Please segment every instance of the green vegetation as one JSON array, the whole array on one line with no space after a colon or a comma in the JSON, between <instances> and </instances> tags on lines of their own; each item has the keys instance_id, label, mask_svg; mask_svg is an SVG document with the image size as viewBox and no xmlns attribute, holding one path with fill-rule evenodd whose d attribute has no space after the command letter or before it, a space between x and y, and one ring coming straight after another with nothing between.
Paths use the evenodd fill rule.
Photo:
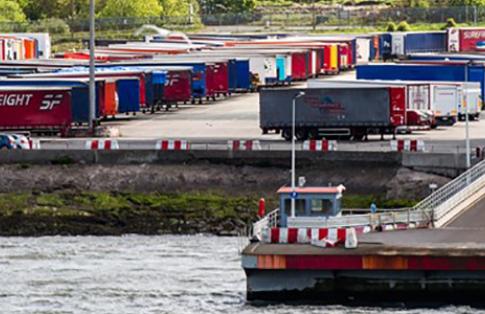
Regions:
<instances>
[{"instance_id":1,"label":"green vegetation","mask_svg":"<svg viewBox=\"0 0 485 314\"><path fill-rule=\"evenodd\" d=\"M386 31L390 32L394 32L397 31L397 25L393 22L389 22L386 27Z\"/></svg>"},{"instance_id":2,"label":"green vegetation","mask_svg":"<svg viewBox=\"0 0 485 314\"><path fill-rule=\"evenodd\" d=\"M0 194L0 235L6 236L15 235L31 236L60 234L87 235L114 235L127 233L150 234L162 234L166 233L179 234L208 233L223 235L231 235L244 234L248 225L255 221L259 198L255 196L231 196L214 193L181 193L177 194L163 193L119 193L97 192L55 192L51 193L8 193ZM344 195L343 208L369 208L373 201L380 208L394 208L411 207L417 202L413 200L386 200L383 196L353 195ZM277 208L276 199L266 199L267 209Z\"/></svg>"},{"instance_id":3,"label":"green vegetation","mask_svg":"<svg viewBox=\"0 0 485 314\"><path fill-rule=\"evenodd\" d=\"M0 16L0 22L11 22L9 21L18 22L23 22L26 20L26 16L22 10L21 6L15 1L13 0L0 0L0 12L2 12Z\"/></svg>"},{"instance_id":4,"label":"green vegetation","mask_svg":"<svg viewBox=\"0 0 485 314\"><path fill-rule=\"evenodd\" d=\"M375 195L360 195L344 194L342 208L370 208L371 203L375 203L378 208L384 208L388 209L399 208L404 208L411 207L417 204L418 200L400 199L387 199L383 196Z\"/></svg>"},{"instance_id":5,"label":"green vegetation","mask_svg":"<svg viewBox=\"0 0 485 314\"><path fill-rule=\"evenodd\" d=\"M160 16L162 12L162 8L158 0L129 1L123 0L107 0L105 6L100 13L100 17L145 17Z\"/></svg>"},{"instance_id":6,"label":"green vegetation","mask_svg":"<svg viewBox=\"0 0 485 314\"><path fill-rule=\"evenodd\" d=\"M224 235L236 235L244 232L248 223L254 221L258 205L257 197L230 197L213 193L202 194L194 193L171 194L157 193L118 193L96 192L77 193L71 192L58 192L54 193L16 193L0 194L0 235L34 235L57 234L112 234L135 233L143 234L180 233L184 234L199 233L210 233Z\"/></svg>"},{"instance_id":7,"label":"green vegetation","mask_svg":"<svg viewBox=\"0 0 485 314\"><path fill-rule=\"evenodd\" d=\"M401 21L397 26L397 31L404 32L412 31L411 30L411 26L405 21Z\"/></svg>"}]
</instances>

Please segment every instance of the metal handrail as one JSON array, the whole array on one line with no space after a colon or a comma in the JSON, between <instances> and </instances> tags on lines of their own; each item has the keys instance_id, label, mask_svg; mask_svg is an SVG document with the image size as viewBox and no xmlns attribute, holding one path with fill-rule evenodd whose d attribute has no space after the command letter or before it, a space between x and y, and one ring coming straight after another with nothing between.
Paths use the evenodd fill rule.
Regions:
<instances>
[{"instance_id":1,"label":"metal handrail","mask_svg":"<svg viewBox=\"0 0 485 314\"><path fill-rule=\"evenodd\" d=\"M455 206L485 186L485 161L481 161L473 167L469 169L453 180L444 185L426 198L413 207L412 211L419 211L433 214L430 218L434 221L438 220L443 217L456 207Z\"/></svg>"},{"instance_id":2,"label":"metal handrail","mask_svg":"<svg viewBox=\"0 0 485 314\"><path fill-rule=\"evenodd\" d=\"M279 222L279 208L278 208L266 214L263 218L262 218L253 224L253 233L252 231L253 236L260 237L265 229L277 227Z\"/></svg>"}]
</instances>

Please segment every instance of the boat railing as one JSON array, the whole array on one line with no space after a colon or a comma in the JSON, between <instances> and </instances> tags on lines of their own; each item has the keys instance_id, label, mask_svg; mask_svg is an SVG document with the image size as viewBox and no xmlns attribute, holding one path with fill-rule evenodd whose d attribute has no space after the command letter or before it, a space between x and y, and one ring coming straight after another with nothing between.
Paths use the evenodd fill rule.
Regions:
<instances>
[{"instance_id":1,"label":"boat railing","mask_svg":"<svg viewBox=\"0 0 485 314\"><path fill-rule=\"evenodd\" d=\"M293 228L343 228L348 227L371 226L373 227L394 224L404 224L409 225L414 224L418 225L427 224L429 213L425 213L421 211L397 211L395 212L386 212L371 214L347 215L332 217L288 217L288 227Z\"/></svg>"},{"instance_id":2,"label":"boat railing","mask_svg":"<svg viewBox=\"0 0 485 314\"><path fill-rule=\"evenodd\" d=\"M263 218L253 224L253 231L252 233L253 237L261 238L264 230L268 228L274 228L278 226L279 220L279 208L278 208L266 214Z\"/></svg>"}]
</instances>

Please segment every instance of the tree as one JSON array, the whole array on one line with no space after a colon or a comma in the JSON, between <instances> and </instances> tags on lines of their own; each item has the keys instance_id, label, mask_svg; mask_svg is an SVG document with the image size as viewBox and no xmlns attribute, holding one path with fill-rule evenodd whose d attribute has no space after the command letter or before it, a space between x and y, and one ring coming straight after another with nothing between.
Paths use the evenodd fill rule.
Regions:
<instances>
[{"instance_id":1,"label":"tree","mask_svg":"<svg viewBox=\"0 0 485 314\"><path fill-rule=\"evenodd\" d=\"M160 4L162 8L162 16L189 16L191 12L190 13L190 8L192 5L192 14L198 14L199 8L198 2L195 0L160 0Z\"/></svg>"},{"instance_id":2,"label":"tree","mask_svg":"<svg viewBox=\"0 0 485 314\"><path fill-rule=\"evenodd\" d=\"M209 14L232 13L241 13L248 12L255 8L256 4L256 0L200 0L201 6L204 13Z\"/></svg>"},{"instance_id":3,"label":"tree","mask_svg":"<svg viewBox=\"0 0 485 314\"><path fill-rule=\"evenodd\" d=\"M22 10L21 6L15 1L11 0L0 0L0 12L3 12L0 16L0 22L22 22L26 21L26 17Z\"/></svg>"},{"instance_id":4,"label":"tree","mask_svg":"<svg viewBox=\"0 0 485 314\"><path fill-rule=\"evenodd\" d=\"M28 1L22 1L22 5L26 5L23 9L28 18L32 20L37 20L42 18L53 17L58 17L61 13L59 4L59 0L37 0L33 1L32 0ZM64 17L66 16L65 12L61 12Z\"/></svg>"},{"instance_id":5,"label":"tree","mask_svg":"<svg viewBox=\"0 0 485 314\"><path fill-rule=\"evenodd\" d=\"M107 0L106 5L103 9L100 14L101 17L149 17L160 16L162 12L162 8L158 0Z\"/></svg>"}]
</instances>

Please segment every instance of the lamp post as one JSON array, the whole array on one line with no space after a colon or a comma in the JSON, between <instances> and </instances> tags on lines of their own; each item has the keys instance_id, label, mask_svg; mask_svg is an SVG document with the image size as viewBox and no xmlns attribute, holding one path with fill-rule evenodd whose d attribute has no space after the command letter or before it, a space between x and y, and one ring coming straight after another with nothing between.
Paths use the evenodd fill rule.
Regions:
<instances>
[{"instance_id":1,"label":"lamp post","mask_svg":"<svg viewBox=\"0 0 485 314\"><path fill-rule=\"evenodd\" d=\"M464 96L463 103L465 107L465 130L466 152L466 166L468 170L471 166L471 157L470 148L469 127L469 112L468 105L467 86L466 86L469 79L469 66L471 62L467 62L465 66L465 85L463 89L464 91Z\"/></svg>"},{"instance_id":2,"label":"lamp post","mask_svg":"<svg viewBox=\"0 0 485 314\"><path fill-rule=\"evenodd\" d=\"M90 0L89 9L90 41L90 48L89 71L89 127L90 131L94 134L95 124L96 96L95 85L95 0Z\"/></svg>"},{"instance_id":3,"label":"lamp post","mask_svg":"<svg viewBox=\"0 0 485 314\"><path fill-rule=\"evenodd\" d=\"M296 129L296 103L297 99L305 95L304 91L300 91L298 94L293 97L292 106L292 144L291 167L291 218L295 217L295 212L296 212L295 208L296 188L296 170L295 172L296 164L296 141L295 137Z\"/></svg>"}]
</instances>

